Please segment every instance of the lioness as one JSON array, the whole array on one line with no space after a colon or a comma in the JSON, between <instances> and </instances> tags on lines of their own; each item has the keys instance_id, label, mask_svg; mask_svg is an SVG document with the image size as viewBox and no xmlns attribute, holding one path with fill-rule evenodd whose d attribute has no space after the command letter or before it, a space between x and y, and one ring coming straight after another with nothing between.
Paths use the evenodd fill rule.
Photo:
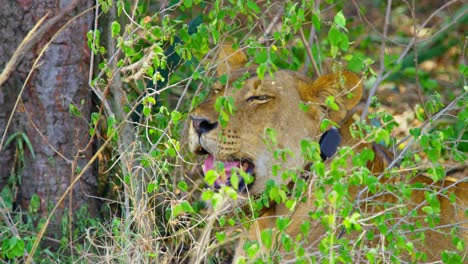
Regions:
<instances>
[{"instance_id":1,"label":"lioness","mask_svg":"<svg viewBox=\"0 0 468 264\"><path fill-rule=\"evenodd\" d=\"M272 180L279 184L288 184L290 180L274 175L272 168L280 162L283 168L301 168L305 166L300 144L301 139L308 138L320 143L321 154L324 160L332 159L338 145L355 144L349 133L349 127L344 119L350 109L356 106L362 96L362 81L354 73L344 72L324 75L314 81L295 72L283 70L276 72L274 76L265 76L262 80L256 75L256 66L246 66L247 59L245 54L226 46L221 49L219 75L227 74L228 80L225 85L215 84L208 98L190 113L189 144L191 151L200 155L208 155L202 167L205 172L214 169L216 161L224 163L225 173L215 181L214 187L218 188L223 185L230 185L231 170L235 167L253 176L253 182L248 184L240 177L237 191L244 196L254 196L264 192L268 180ZM451 226L459 226L456 234L468 243L468 227L466 211L468 204L468 184L464 182L455 182L447 180L442 183L433 183L430 179L423 176L417 176L409 181L422 183L419 191L414 189L409 199L403 206L410 209L408 215L395 214L389 223L406 223L410 221L420 221L419 229L426 229L424 242L410 234L406 236L410 243L418 250L428 255L426 261L437 261L441 259L441 253L445 250L457 250L462 257L467 253L465 245L458 243L458 248L452 243ZM235 259L245 255L242 248L244 240L261 241L260 235L262 230L269 228L275 230L277 217L288 217L292 220L285 232L294 239L300 232L301 224L305 221L309 221L311 226L307 239L312 245L306 249L317 252L318 241L326 235L326 229L319 219L312 219L308 214L316 208L314 193L309 192L304 202L300 202L291 210L281 203L277 204L273 203L262 211L260 215L243 235L235 254ZM425 203L425 188L441 190L436 199L440 204L440 222L431 228L423 221L425 214L420 210ZM232 97L236 109L224 127L218 121L219 112L215 111L214 105L217 98L222 95ZM391 158L390 154L382 147L375 144L368 144L375 154L374 160L368 163L369 170L378 174L383 171ZM296 154L284 160L278 160L265 140L265 128L273 128L277 133L277 148L287 149ZM388 209L374 205L369 195L363 198L359 188L350 191L350 197L360 198L365 201L357 205L362 213L368 212L377 215ZM416 257L402 252L402 256L380 255L375 257L385 262L400 259L414 261ZM320 131L319 126L325 117L342 126L339 130L332 128L326 133ZM372 198L380 201L376 204L394 203L397 199L390 194ZM378 241L371 238L365 243L371 246L385 248L385 236ZM325 101L329 96L333 96L339 109L331 110L326 106ZM350 243L358 243L364 237L350 234L349 239ZM233 83L242 77L241 88L235 88ZM367 261L365 257L353 256L354 261ZM308 105L308 109L300 110L300 102ZM267 257L271 248L263 251ZM320 255L315 254L316 259L320 260ZM371 218L372 214L361 216ZM357 144L363 147L367 144Z\"/></svg>"}]
</instances>

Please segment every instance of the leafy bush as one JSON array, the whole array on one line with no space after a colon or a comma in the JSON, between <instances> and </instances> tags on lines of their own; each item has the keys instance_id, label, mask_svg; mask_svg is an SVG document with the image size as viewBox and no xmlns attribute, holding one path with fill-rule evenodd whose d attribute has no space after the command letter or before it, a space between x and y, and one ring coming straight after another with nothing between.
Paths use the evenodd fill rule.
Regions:
<instances>
[{"instance_id":1,"label":"leafy bush","mask_svg":"<svg viewBox=\"0 0 468 264\"><path fill-rule=\"evenodd\" d=\"M399 262L404 254L417 263L427 258L406 240L406 232L413 231L424 240L421 222L410 223L398 220L418 213L400 206L418 186L406 180L421 172L437 181L456 174L464 176L457 181L466 180L468 102L466 80L468 73L466 65L460 64L466 44L458 36L466 17L449 5L441 9L395 3L390 6L378 3L358 7L344 1L303 1L279 3L267 1L145 1L99 0L99 13L103 18L103 26L87 33L88 44L98 65L90 86L99 99L99 109L90 118L90 134L100 141L99 153L111 158L99 163L101 194L106 198L100 219L89 218L84 207L70 231L66 222L58 237L59 249L34 248L44 238L39 231L46 220L35 214L33 202L30 212L15 213L11 200L15 184L20 184L19 172L1 193L2 211L10 221L0 223L1 260L15 262L32 253L36 262L169 262L174 263L191 261L221 263L232 257L239 231L250 224L271 203L284 203L287 208L294 208L302 202L311 188L316 201L309 219L320 221L327 233L316 241L308 241L307 235L313 227L305 220L300 226L302 235L291 238L285 231L292 219L278 217L275 229L261 230L261 241L248 241L243 245L247 258L239 262L276 263L286 257L298 263L346 262ZM394 162L380 175L373 175L365 166L376 154L368 148L358 153L351 147L341 147L336 157L326 164L321 159L317 142L303 140L301 155L315 165L309 171L289 167L279 177L290 178L295 185L292 189L268 181L264 195L250 200L247 208L236 208L230 213L223 212L225 205L238 198L236 177L243 177L247 183L251 176L240 171L233 178L233 187L226 186L217 191L209 188L223 168L200 175L196 157L187 151L184 139L189 111L203 101L215 81L216 46L227 42L247 52L251 62L258 65L257 73L261 78L280 69L301 71L311 76L347 69L366 76L367 95L360 120L353 125L352 135L367 142L380 142L396 154ZM397 200L375 205L382 211L373 215L359 207L360 200L354 200L350 193L358 186L364 186L365 198L391 193ZM440 205L435 196L442 191L427 188L420 221L434 227L439 222ZM236 111L231 97L220 97L215 105L223 126ZM279 160L291 156L288 149L278 149L274 131L268 130L266 140ZM444 252L440 258L446 263L462 263L464 256L454 252ZM466 247L466 242L451 231L454 244L459 251ZM19 134L14 137L19 154L28 140ZM413 16L420 11L427 20L421 23ZM318 245L319 252L308 252L311 242ZM331 108L338 107L331 96L326 103ZM438 32L429 33L429 21ZM321 128L329 127L331 120L325 120ZM354 167L351 172L346 162L350 159ZM357 238L352 244L345 233ZM404 171L406 179L395 183ZM368 247L368 241L378 241L374 247ZM77 115L79 110L70 107L71 113Z\"/></svg>"}]
</instances>

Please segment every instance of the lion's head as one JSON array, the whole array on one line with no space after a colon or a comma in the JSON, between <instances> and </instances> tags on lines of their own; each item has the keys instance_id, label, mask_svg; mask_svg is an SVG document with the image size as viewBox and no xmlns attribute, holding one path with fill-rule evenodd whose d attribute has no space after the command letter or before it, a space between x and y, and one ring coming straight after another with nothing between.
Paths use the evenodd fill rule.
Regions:
<instances>
[{"instance_id":1,"label":"lion's head","mask_svg":"<svg viewBox=\"0 0 468 264\"><path fill-rule=\"evenodd\" d=\"M191 152L207 156L203 166L205 172L214 168L215 162L223 162L226 173L215 181L214 186L230 185L230 177L232 168L237 167L253 176L254 181L247 186L240 178L239 187L239 193L247 190L251 194L256 194L262 192L268 179L272 179L278 183L285 183L280 176L273 176L272 167L276 164L280 164L282 168L298 168L304 166L301 156L300 141L307 138L318 141L322 134L319 127L325 117L337 123L346 116L347 111L354 107L360 100L362 93L361 80L351 72L343 72L324 75L314 81L298 73L284 70L277 71L273 76L266 75L262 80L256 75L256 66L246 66L247 59L244 53L240 51L234 51L230 46L225 46L221 48L220 63L217 74L227 76L227 83L223 86L218 82L212 88L208 98L190 113L189 143ZM219 96L232 97L235 110L224 127L218 121L219 113L215 109L215 103ZM274 158L274 152L265 140L265 132L268 127L277 132L276 139L277 143L276 148L288 150L293 155L285 160ZM332 110L324 103L329 96L333 96L339 109ZM301 102L308 105L307 110L300 109Z\"/></svg>"}]
</instances>

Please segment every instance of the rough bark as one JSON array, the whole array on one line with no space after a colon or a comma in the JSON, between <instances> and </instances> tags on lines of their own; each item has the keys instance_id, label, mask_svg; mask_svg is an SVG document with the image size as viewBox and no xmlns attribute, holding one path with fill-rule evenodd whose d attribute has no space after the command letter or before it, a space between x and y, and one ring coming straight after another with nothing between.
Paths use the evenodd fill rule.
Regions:
<instances>
[{"instance_id":1,"label":"rough bark","mask_svg":"<svg viewBox=\"0 0 468 264\"><path fill-rule=\"evenodd\" d=\"M54 38L41 59L41 65L34 72L21 97L21 103L14 113L13 122L6 133L25 132L31 143L35 153L35 159L27 149L26 151L17 200L22 209L27 209L33 194L40 196L41 205L39 212L42 216L46 216L50 205L54 206L71 182L76 172L86 164L92 154L88 125L91 108L91 92L88 88L89 52L87 45L86 33L92 28L93 12L88 12L72 22ZM68 0L0 0L2 8L0 10L0 69L2 69L20 42L37 21L49 11L53 17L74 1ZM3 136L6 121L13 109L13 105L19 93L34 60L58 30L75 15L91 7L92 1L80 1L75 11L58 23L23 59L9 79L0 89L0 132ZM73 212L87 204L92 213L96 210L95 201L91 196L95 195L96 179L91 170L87 171L65 203L61 204L57 216L61 216L65 208ZM0 188L5 184L5 180L10 177L10 171L14 162L14 145L10 144L8 148L0 151ZM70 115L69 108L70 103L76 105L82 113L82 118ZM52 225L49 230L52 232L61 225Z\"/></svg>"}]
</instances>

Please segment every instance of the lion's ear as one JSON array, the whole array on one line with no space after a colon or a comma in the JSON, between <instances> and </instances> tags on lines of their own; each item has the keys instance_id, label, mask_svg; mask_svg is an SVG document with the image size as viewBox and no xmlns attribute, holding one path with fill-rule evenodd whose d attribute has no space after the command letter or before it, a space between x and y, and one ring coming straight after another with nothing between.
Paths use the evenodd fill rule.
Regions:
<instances>
[{"instance_id":1,"label":"lion's ear","mask_svg":"<svg viewBox=\"0 0 468 264\"><path fill-rule=\"evenodd\" d=\"M300 93L303 100L310 101L321 105L326 106L326 101L329 96L333 96L335 99L335 103L338 105L339 109L329 109L328 113L329 117L332 121L339 122L346 116L346 112L358 104L362 96L362 80L355 74L349 71L340 72L327 74L320 77L311 84L305 85L301 85Z\"/></svg>"},{"instance_id":2,"label":"lion's ear","mask_svg":"<svg viewBox=\"0 0 468 264\"><path fill-rule=\"evenodd\" d=\"M231 43L226 43L220 47L220 51L217 59L218 65L217 71L218 77L233 70L241 68L247 63L247 57L245 53L241 50L237 50L233 49Z\"/></svg>"}]
</instances>

